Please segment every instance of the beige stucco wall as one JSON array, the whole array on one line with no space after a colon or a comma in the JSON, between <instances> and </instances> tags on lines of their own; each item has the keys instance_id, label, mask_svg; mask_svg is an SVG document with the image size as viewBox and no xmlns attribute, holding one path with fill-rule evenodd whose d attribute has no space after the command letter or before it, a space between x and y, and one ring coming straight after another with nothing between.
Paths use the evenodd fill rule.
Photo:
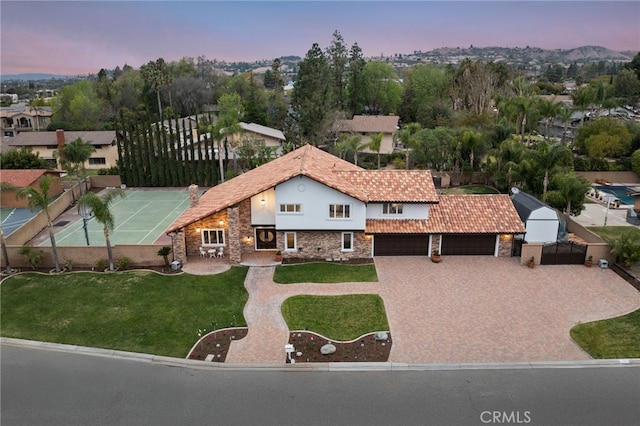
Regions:
<instances>
[{"instance_id":1,"label":"beige stucco wall","mask_svg":"<svg viewBox=\"0 0 640 426\"><path fill-rule=\"evenodd\" d=\"M115 145L105 145L103 146L96 146L96 152L92 153L90 158L105 158L106 164L97 164L95 165L89 164L89 161L85 162L85 169L95 170L103 168L107 168L116 166L118 157L117 148ZM57 146L54 148L49 148L46 146L33 146L33 152L38 153L41 158L49 160L56 160L57 168L62 169L58 156L54 154L57 150Z\"/></svg>"}]
</instances>

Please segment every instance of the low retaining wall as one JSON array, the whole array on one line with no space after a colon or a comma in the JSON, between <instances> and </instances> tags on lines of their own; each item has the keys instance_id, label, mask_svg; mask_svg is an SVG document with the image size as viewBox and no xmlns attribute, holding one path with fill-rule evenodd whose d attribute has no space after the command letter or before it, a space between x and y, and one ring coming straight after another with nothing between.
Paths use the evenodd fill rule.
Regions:
<instances>
[{"instance_id":1,"label":"low retaining wall","mask_svg":"<svg viewBox=\"0 0 640 426\"><path fill-rule=\"evenodd\" d=\"M73 266L82 268L93 267L99 259L108 260L108 256L106 246L58 246L57 249L60 266L64 267L65 261L70 260L73 262ZM164 265L164 257L156 255L162 245L117 245L112 247L113 252L114 262L119 258L128 257L131 261L131 266L136 266L140 267L149 266L160 266ZM26 261L25 256L19 253L21 246L7 246L8 255L12 268L21 268L27 270L31 267ZM40 266L54 268L53 254L50 246L37 246L32 249L42 251L43 254ZM3 269L6 265L4 258L1 258L1 263ZM169 261L172 261L172 254L169 254Z\"/></svg>"},{"instance_id":2,"label":"low retaining wall","mask_svg":"<svg viewBox=\"0 0 640 426\"><path fill-rule=\"evenodd\" d=\"M640 281L633 275L626 270L615 263L609 263L609 267L617 274L624 279L633 286L636 290L640 291Z\"/></svg>"},{"instance_id":3,"label":"low retaining wall","mask_svg":"<svg viewBox=\"0 0 640 426\"><path fill-rule=\"evenodd\" d=\"M632 171L577 171L576 174L584 177L594 184L597 180L601 180L606 181L612 183L640 183L640 176L636 173Z\"/></svg>"}]
</instances>

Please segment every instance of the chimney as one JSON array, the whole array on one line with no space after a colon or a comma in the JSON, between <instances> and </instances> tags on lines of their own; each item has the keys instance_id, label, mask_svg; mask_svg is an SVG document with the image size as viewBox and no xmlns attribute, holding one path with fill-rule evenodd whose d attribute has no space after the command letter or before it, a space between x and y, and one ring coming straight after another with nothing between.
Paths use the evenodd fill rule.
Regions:
<instances>
[{"instance_id":1,"label":"chimney","mask_svg":"<svg viewBox=\"0 0 640 426\"><path fill-rule=\"evenodd\" d=\"M189 207L194 207L198 205L199 201L199 190L198 185L194 184L193 184L188 187L189 194Z\"/></svg>"},{"instance_id":2,"label":"chimney","mask_svg":"<svg viewBox=\"0 0 640 426\"><path fill-rule=\"evenodd\" d=\"M58 129L56 130L57 144L57 149L60 150L64 144L65 143L65 139L64 130L62 129Z\"/></svg>"}]
</instances>

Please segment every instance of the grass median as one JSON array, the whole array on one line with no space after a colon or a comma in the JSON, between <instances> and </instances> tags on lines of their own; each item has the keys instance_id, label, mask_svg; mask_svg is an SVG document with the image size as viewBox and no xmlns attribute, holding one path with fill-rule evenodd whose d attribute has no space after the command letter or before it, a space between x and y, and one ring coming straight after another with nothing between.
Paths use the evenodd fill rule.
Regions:
<instances>
[{"instance_id":1,"label":"grass median","mask_svg":"<svg viewBox=\"0 0 640 426\"><path fill-rule=\"evenodd\" d=\"M378 295L364 294L332 296L316 296L304 295L291 297L285 300L281 309L289 330L307 330L315 332L331 339L342 341L355 339L365 334L376 331L389 330L389 327L383 301Z\"/></svg>"},{"instance_id":2,"label":"grass median","mask_svg":"<svg viewBox=\"0 0 640 426\"><path fill-rule=\"evenodd\" d=\"M200 276L185 274L166 276L151 272L75 273L62 275L27 273L6 278L0 287L0 332L1 336L177 357L184 357L198 338L198 329L212 330L212 322L218 328L247 325L242 312L248 296L243 284L248 268L234 267L225 273L209 276Z\"/></svg>"},{"instance_id":3,"label":"grass median","mask_svg":"<svg viewBox=\"0 0 640 426\"><path fill-rule=\"evenodd\" d=\"M629 314L610 319L580 324L572 328L570 332L572 338L592 357L598 359L625 358L640 358L640 309Z\"/></svg>"},{"instance_id":4,"label":"grass median","mask_svg":"<svg viewBox=\"0 0 640 426\"><path fill-rule=\"evenodd\" d=\"M310 263L294 265L277 266L273 278L276 283L284 284L301 283L333 283L356 282L377 282L378 280L375 265L371 264L359 265L354 265L330 263Z\"/></svg>"}]
</instances>

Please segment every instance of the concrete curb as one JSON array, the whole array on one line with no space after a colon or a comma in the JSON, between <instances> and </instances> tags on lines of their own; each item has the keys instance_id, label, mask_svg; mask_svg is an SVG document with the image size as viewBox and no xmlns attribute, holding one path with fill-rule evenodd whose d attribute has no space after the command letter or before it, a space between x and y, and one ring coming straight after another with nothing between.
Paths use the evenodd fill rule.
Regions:
<instances>
[{"instance_id":1,"label":"concrete curb","mask_svg":"<svg viewBox=\"0 0 640 426\"><path fill-rule=\"evenodd\" d=\"M440 364L418 363L414 364L386 362L377 363L357 362L352 362L281 364L234 364L209 362L122 351L79 346L0 337L0 345L37 349L86 355L179 367L198 369L235 371L261 371L316 372L320 371L333 372L362 371L425 371L510 369L567 368L636 367L640 367L640 358L570 361L513 362L507 363L468 363Z\"/></svg>"}]
</instances>

